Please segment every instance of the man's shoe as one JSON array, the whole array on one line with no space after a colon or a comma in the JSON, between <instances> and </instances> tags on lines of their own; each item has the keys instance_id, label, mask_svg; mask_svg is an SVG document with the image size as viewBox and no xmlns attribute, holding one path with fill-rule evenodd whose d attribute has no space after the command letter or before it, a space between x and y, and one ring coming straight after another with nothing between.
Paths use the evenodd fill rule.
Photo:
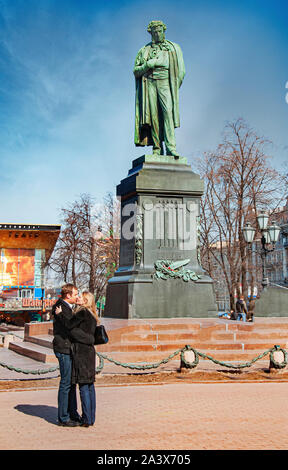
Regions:
<instances>
[{"instance_id":1,"label":"man's shoe","mask_svg":"<svg viewBox=\"0 0 288 470\"><path fill-rule=\"evenodd\" d=\"M70 420L66 422L58 422L59 427L60 426L67 427L75 427L81 425L81 424L71 420Z\"/></svg>"},{"instance_id":2,"label":"man's shoe","mask_svg":"<svg viewBox=\"0 0 288 470\"><path fill-rule=\"evenodd\" d=\"M78 417L74 417L76 418L72 417L69 419L72 421L78 423L82 423L82 420L80 416Z\"/></svg>"},{"instance_id":3,"label":"man's shoe","mask_svg":"<svg viewBox=\"0 0 288 470\"><path fill-rule=\"evenodd\" d=\"M84 427L88 427L91 426L87 423L82 423L81 426Z\"/></svg>"}]
</instances>

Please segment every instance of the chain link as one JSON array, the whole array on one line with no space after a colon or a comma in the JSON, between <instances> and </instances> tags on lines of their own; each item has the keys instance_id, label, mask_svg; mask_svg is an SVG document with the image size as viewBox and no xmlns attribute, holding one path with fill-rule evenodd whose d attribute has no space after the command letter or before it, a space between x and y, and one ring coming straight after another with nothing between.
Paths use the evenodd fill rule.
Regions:
<instances>
[{"instance_id":1,"label":"chain link","mask_svg":"<svg viewBox=\"0 0 288 470\"><path fill-rule=\"evenodd\" d=\"M18 373L28 374L39 375L46 374L50 372L53 372L59 369L59 366L57 366L47 369L30 370L18 368L13 366L14 365L10 365L0 362L0 366L8 369Z\"/></svg>"}]
</instances>

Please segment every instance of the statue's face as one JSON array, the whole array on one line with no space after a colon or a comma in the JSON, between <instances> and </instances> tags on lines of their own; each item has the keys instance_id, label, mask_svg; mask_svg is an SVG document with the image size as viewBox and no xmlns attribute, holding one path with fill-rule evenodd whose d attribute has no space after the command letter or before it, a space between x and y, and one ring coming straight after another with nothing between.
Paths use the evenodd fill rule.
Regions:
<instances>
[{"instance_id":1,"label":"statue's face","mask_svg":"<svg viewBox=\"0 0 288 470\"><path fill-rule=\"evenodd\" d=\"M151 32L152 36L153 42L157 43L159 42L163 42L165 38L165 34L163 26L159 25L154 27Z\"/></svg>"}]
</instances>

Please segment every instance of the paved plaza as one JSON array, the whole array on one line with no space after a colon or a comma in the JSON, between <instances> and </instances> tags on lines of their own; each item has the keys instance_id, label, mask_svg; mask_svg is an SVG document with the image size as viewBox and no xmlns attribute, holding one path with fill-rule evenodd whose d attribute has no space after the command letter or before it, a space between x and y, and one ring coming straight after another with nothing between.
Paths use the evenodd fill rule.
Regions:
<instances>
[{"instance_id":1,"label":"paved plaza","mask_svg":"<svg viewBox=\"0 0 288 470\"><path fill-rule=\"evenodd\" d=\"M288 380L286 370L275 374L268 374L269 356L241 373L232 371L208 361L201 360L196 370L190 375L176 373L181 362L179 357L160 367L155 372L139 373L106 362L102 373L96 378L97 413L95 426L87 428L65 428L57 426L57 398L59 375L58 369L39 376L20 371L47 370L56 364L41 363L1 347L0 390L0 450L100 450L104 451L151 450L282 450L287 450ZM6 368L7 364L13 365L18 370Z\"/></svg>"},{"instance_id":2,"label":"paved plaza","mask_svg":"<svg viewBox=\"0 0 288 470\"><path fill-rule=\"evenodd\" d=\"M0 392L0 450L16 449L35 450L194 450L249 450L286 450L288 446L287 440L288 428L287 420L288 410L288 383L233 383L197 383L115 386L101 386L96 383L97 411L96 426L87 428L65 428L57 426L57 387L41 389L4 390Z\"/></svg>"}]
</instances>

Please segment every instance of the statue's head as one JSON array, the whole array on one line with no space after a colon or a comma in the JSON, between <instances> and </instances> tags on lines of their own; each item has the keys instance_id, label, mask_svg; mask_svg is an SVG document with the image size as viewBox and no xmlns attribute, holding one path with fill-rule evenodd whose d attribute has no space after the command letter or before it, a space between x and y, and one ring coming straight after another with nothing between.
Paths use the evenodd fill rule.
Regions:
<instances>
[{"instance_id":1,"label":"statue's head","mask_svg":"<svg viewBox=\"0 0 288 470\"><path fill-rule=\"evenodd\" d=\"M147 28L147 30L152 36L152 41L157 43L158 42L163 42L165 39L165 35L166 25L161 21L155 20L150 22Z\"/></svg>"}]
</instances>

